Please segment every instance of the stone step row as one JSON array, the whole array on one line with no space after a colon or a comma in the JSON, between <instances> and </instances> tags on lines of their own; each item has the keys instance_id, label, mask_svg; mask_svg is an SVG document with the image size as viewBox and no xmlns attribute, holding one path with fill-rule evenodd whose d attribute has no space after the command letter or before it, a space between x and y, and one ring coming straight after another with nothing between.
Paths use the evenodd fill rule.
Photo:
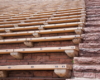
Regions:
<instances>
[{"instance_id":1,"label":"stone step row","mask_svg":"<svg viewBox=\"0 0 100 80\"><path fill-rule=\"evenodd\" d=\"M65 79L68 80L100 80L100 79L90 78L75 78L71 79Z\"/></svg>"}]
</instances>

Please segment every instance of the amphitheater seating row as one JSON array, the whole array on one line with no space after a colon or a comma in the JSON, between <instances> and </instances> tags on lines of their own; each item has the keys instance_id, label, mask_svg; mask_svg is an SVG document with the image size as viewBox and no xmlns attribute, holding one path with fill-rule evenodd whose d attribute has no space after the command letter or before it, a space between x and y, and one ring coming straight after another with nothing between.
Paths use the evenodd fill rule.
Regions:
<instances>
[{"instance_id":1,"label":"amphitheater seating row","mask_svg":"<svg viewBox=\"0 0 100 80\"><path fill-rule=\"evenodd\" d=\"M30 53L43 52L65 52L69 57L73 57L78 56L78 51L79 51L78 47L74 46L66 46L64 47L52 47L38 48L29 48L15 49L2 49L0 50L0 54L9 54L14 57L20 59L22 59L22 53Z\"/></svg>"},{"instance_id":2,"label":"amphitheater seating row","mask_svg":"<svg viewBox=\"0 0 100 80\"><path fill-rule=\"evenodd\" d=\"M71 32L75 32L77 35L81 35L84 30L83 31L83 27L81 27L81 24L79 27L73 28L68 28L56 29L42 30L38 31L40 30L34 31L28 31L18 32L14 32L10 31L9 33L1 33L0 36L1 38L0 39L3 39L3 37L14 36L20 36L29 35L33 35L35 37L40 37L41 35L39 34L46 34L59 33Z\"/></svg>"}]
</instances>

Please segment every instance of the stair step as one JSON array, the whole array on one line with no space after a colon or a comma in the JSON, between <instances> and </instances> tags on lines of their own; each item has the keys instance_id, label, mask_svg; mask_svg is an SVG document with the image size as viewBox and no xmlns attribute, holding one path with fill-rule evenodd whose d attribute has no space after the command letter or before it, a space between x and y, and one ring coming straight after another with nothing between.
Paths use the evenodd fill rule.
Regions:
<instances>
[{"instance_id":1,"label":"stair step","mask_svg":"<svg viewBox=\"0 0 100 80\"><path fill-rule=\"evenodd\" d=\"M65 79L68 80L100 80L100 79L90 78L75 78L71 79Z\"/></svg>"},{"instance_id":2,"label":"stair step","mask_svg":"<svg viewBox=\"0 0 100 80\"><path fill-rule=\"evenodd\" d=\"M93 71L91 72L96 71L100 71L100 65L83 65L75 64L73 67L74 71L81 71L79 72L84 71L88 71L86 72Z\"/></svg>"},{"instance_id":3,"label":"stair step","mask_svg":"<svg viewBox=\"0 0 100 80\"><path fill-rule=\"evenodd\" d=\"M74 64L85 64L89 65L96 64L100 64L100 57L74 57Z\"/></svg>"},{"instance_id":4,"label":"stair step","mask_svg":"<svg viewBox=\"0 0 100 80\"><path fill-rule=\"evenodd\" d=\"M100 27L86 27L88 28L84 28L84 32L90 33L93 32L93 33L96 32L94 33L100 32Z\"/></svg>"},{"instance_id":5,"label":"stair step","mask_svg":"<svg viewBox=\"0 0 100 80\"><path fill-rule=\"evenodd\" d=\"M79 48L100 48L100 43L80 43L79 46Z\"/></svg>"},{"instance_id":6,"label":"stair step","mask_svg":"<svg viewBox=\"0 0 100 80\"><path fill-rule=\"evenodd\" d=\"M87 26L100 26L100 25L99 21L94 21L96 22L93 21L91 21L84 24Z\"/></svg>"},{"instance_id":7,"label":"stair step","mask_svg":"<svg viewBox=\"0 0 100 80\"><path fill-rule=\"evenodd\" d=\"M100 37L100 32L95 32L97 33L88 33L82 34L82 39L85 41L94 41L92 40L96 41L94 40L99 41L100 39L99 35Z\"/></svg>"}]
</instances>

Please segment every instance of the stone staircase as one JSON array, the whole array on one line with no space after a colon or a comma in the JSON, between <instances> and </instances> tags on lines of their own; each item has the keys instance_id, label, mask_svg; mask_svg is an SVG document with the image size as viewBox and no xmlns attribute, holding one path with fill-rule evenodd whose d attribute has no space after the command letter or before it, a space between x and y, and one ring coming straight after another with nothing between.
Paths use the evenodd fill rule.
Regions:
<instances>
[{"instance_id":1,"label":"stone staircase","mask_svg":"<svg viewBox=\"0 0 100 80\"><path fill-rule=\"evenodd\" d=\"M89 0L91 1L85 0L86 2L86 6L87 18L84 30L85 34L84 32L82 35L83 42L79 44L80 53L79 51L79 53L80 57L74 57L74 58L73 62L74 60L73 71L74 69L73 73L73 77L74 77L76 78L70 79L66 79L69 80L99 80L100 78L100 53L99 55L100 51L100 39L99 35L100 37L99 20L99 14L100 8L99 10L100 1L98 0Z\"/></svg>"}]
</instances>

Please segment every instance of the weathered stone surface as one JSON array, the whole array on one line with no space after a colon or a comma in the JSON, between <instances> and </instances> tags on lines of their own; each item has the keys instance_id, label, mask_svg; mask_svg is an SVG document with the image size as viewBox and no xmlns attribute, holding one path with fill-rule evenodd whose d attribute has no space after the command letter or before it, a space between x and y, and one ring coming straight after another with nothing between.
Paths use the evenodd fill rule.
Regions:
<instances>
[{"instance_id":1,"label":"weathered stone surface","mask_svg":"<svg viewBox=\"0 0 100 80\"><path fill-rule=\"evenodd\" d=\"M90 18L95 17L99 17L100 15L89 15L87 17L89 18L92 17Z\"/></svg>"},{"instance_id":2,"label":"weathered stone surface","mask_svg":"<svg viewBox=\"0 0 100 80\"><path fill-rule=\"evenodd\" d=\"M100 56L99 52L100 54L100 48L80 48L79 55L82 57L96 57Z\"/></svg>"},{"instance_id":3,"label":"weathered stone surface","mask_svg":"<svg viewBox=\"0 0 100 80\"><path fill-rule=\"evenodd\" d=\"M84 28L84 32L89 32L87 33L92 32L100 32L100 27L86 27L88 28Z\"/></svg>"},{"instance_id":4,"label":"weathered stone surface","mask_svg":"<svg viewBox=\"0 0 100 80\"><path fill-rule=\"evenodd\" d=\"M84 76L82 77L87 78L95 78L96 74L93 72L84 72Z\"/></svg>"},{"instance_id":5,"label":"weathered stone surface","mask_svg":"<svg viewBox=\"0 0 100 80\"><path fill-rule=\"evenodd\" d=\"M94 64L100 64L100 57L74 57L74 63L77 64L89 64L87 65Z\"/></svg>"},{"instance_id":6,"label":"weathered stone surface","mask_svg":"<svg viewBox=\"0 0 100 80\"><path fill-rule=\"evenodd\" d=\"M76 78L70 79L67 80L100 80L100 56L99 52L100 54L100 0L85 0L86 2L86 9L87 13L86 17L87 16L84 30L84 34L82 36L83 41L82 42L84 43L80 43L79 46L80 51L79 52L80 57L74 57L74 68L73 66L74 70L73 77L77 77Z\"/></svg>"},{"instance_id":7,"label":"weathered stone surface","mask_svg":"<svg viewBox=\"0 0 100 80\"><path fill-rule=\"evenodd\" d=\"M96 17L92 18L87 18L88 21L93 21L100 20L100 18L99 17L95 18Z\"/></svg>"},{"instance_id":8,"label":"weathered stone surface","mask_svg":"<svg viewBox=\"0 0 100 80\"><path fill-rule=\"evenodd\" d=\"M94 40L99 41L100 39L100 32L98 33L91 33L83 34L82 37L83 40L88 40L86 41L90 40Z\"/></svg>"},{"instance_id":9,"label":"weathered stone surface","mask_svg":"<svg viewBox=\"0 0 100 80\"><path fill-rule=\"evenodd\" d=\"M100 43L80 43L79 46L79 48L100 48Z\"/></svg>"},{"instance_id":10,"label":"weathered stone surface","mask_svg":"<svg viewBox=\"0 0 100 80\"><path fill-rule=\"evenodd\" d=\"M87 71L87 72L91 71L95 72L93 71L100 71L100 65L81 65L75 64L73 67L74 71Z\"/></svg>"},{"instance_id":11,"label":"weathered stone surface","mask_svg":"<svg viewBox=\"0 0 100 80\"><path fill-rule=\"evenodd\" d=\"M80 48L81 51L93 53L100 53L100 48Z\"/></svg>"},{"instance_id":12,"label":"weathered stone surface","mask_svg":"<svg viewBox=\"0 0 100 80\"><path fill-rule=\"evenodd\" d=\"M90 78L75 78L71 79L65 79L68 80L100 80L100 79Z\"/></svg>"},{"instance_id":13,"label":"weathered stone surface","mask_svg":"<svg viewBox=\"0 0 100 80\"><path fill-rule=\"evenodd\" d=\"M86 22L85 24L87 27L90 26L100 26L100 21L88 21L90 22ZM91 25L91 23L92 23L92 24Z\"/></svg>"}]
</instances>

